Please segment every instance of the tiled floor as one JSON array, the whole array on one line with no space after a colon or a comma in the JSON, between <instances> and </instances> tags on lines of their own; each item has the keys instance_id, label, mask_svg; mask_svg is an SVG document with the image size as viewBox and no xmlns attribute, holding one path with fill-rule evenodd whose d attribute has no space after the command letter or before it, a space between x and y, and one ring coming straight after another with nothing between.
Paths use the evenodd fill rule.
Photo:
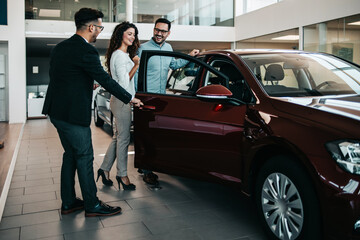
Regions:
<instances>
[{"instance_id":1,"label":"tiled floor","mask_svg":"<svg viewBox=\"0 0 360 240\"><path fill-rule=\"evenodd\" d=\"M174 240L178 239L195 240L223 240L227 239L260 240L266 239L260 227L251 201L229 187L159 173L161 190L152 190L143 182L141 177L133 167L133 145L129 150L129 177L136 186L136 191L127 191L119 190L117 186L107 187L98 182L98 197L111 205L120 205L123 210L122 214L110 217L85 218L83 211L63 216L60 213L59 208L61 204L59 189L61 160L63 151L56 130L47 119L30 120L26 123L14 173L2 220L0 224L0 239L73 239L80 240L101 239ZM92 133L95 156L94 170L98 169L111 138L109 134L109 128L97 128L92 125ZM115 166L111 174L114 181L115 171ZM80 195L78 183L76 192Z\"/></svg>"}]
</instances>

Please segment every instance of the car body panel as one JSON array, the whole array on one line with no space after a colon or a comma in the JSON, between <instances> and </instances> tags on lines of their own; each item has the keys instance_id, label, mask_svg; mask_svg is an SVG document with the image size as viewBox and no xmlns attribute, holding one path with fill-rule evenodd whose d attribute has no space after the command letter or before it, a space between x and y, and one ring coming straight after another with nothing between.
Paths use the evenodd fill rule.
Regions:
<instances>
[{"instance_id":1,"label":"car body panel","mask_svg":"<svg viewBox=\"0 0 360 240\"><path fill-rule=\"evenodd\" d=\"M160 168L164 167L171 168L176 167L180 174L185 169L196 172L199 171L205 176L209 174L232 178L236 181L240 181L240 154L241 144L232 144L238 141L239 138L243 137L244 121L246 106L227 106L218 112L214 109L217 104L199 101L196 97L186 97L180 98L171 96L165 97L166 96L145 98L139 94L138 97L142 100L145 105L150 105L155 107L154 111L145 111L138 109L135 113L136 118L141 119L141 125L136 125L136 132L141 133L136 136L137 146L143 146L136 149L136 154L141 155L144 160L151 159L156 166ZM236 122L228 120L235 115L241 116ZM228 164L238 166L232 169L224 168ZM206 159L202 157L204 154L209 155Z\"/></svg>"},{"instance_id":2,"label":"car body panel","mask_svg":"<svg viewBox=\"0 0 360 240\"><path fill-rule=\"evenodd\" d=\"M283 97L271 96L265 86L261 84L259 77L242 57L254 54L307 54L299 51L265 50L246 50L242 51L212 51L201 53L202 64L188 56L166 52L165 56L180 57L201 65L194 80L193 90L203 88L212 74L227 81L225 87L231 88L231 77L224 78L221 72L221 65L216 65L216 61L229 63L237 69L244 78L242 88L249 92L246 101L222 101L225 91L212 102L210 92L207 99L197 95L194 91L184 92L180 91L178 95L146 93L146 60L152 55L165 53L153 51L142 56L139 72L139 91L136 95L146 106L134 110L135 146L135 166L156 171L231 184L235 184L242 191L248 195L252 195L258 172L267 160L273 156L282 155L290 156L303 166L315 189L320 205L324 232L329 239L359 239L360 235L353 231L355 221L360 219L360 176L344 171L334 160L326 147L329 142L343 139L360 140L360 94L336 94L320 96L322 92L315 89L318 96ZM299 68L308 68L300 61L296 67L293 62L282 66L286 69L293 67L292 71L297 74L301 74ZM340 224L338 219L346 216ZM326 89L322 91L326 94Z\"/></svg>"}]
</instances>

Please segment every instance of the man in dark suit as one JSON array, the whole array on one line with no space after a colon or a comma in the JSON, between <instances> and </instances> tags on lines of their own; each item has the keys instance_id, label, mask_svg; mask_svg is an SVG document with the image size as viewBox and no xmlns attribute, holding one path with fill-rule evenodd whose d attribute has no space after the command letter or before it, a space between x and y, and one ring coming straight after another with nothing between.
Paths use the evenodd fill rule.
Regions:
<instances>
[{"instance_id":1,"label":"man in dark suit","mask_svg":"<svg viewBox=\"0 0 360 240\"><path fill-rule=\"evenodd\" d=\"M50 68L50 81L43 109L43 114L49 115L51 121L57 130L64 150L62 167L61 172L61 197L62 201L61 214L67 214L85 208L85 216L89 217L96 216L107 216L117 214L121 212L121 207L112 207L102 202L98 199L96 194L97 190L94 178L93 167L94 154L92 145L90 124L91 122L91 108L93 84L95 80L113 95L125 103L131 102L134 106L138 106L143 105L139 99L134 98L107 74L101 65L98 52L90 43L95 42L97 37L103 29L102 23L103 13L97 10L88 8L82 8L75 15L76 33L70 38L58 44L51 53ZM78 175L81 190L84 201L76 197L74 186L75 182L75 174L76 170Z\"/></svg>"}]
</instances>

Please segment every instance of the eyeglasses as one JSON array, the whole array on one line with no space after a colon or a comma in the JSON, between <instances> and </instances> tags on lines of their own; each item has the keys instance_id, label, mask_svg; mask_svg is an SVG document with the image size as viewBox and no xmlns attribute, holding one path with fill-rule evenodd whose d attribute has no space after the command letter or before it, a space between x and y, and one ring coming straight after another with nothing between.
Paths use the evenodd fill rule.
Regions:
<instances>
[{"instance_id":1,"label":"eyeglasses","mask_svg":"<svg viewBox=\"0 0 360 240\"><path fill-rule=\"evenodd\" d=\"M93 24L93 26L98 27L99 27L101 32L104 30L104 26L97 25Z\"/></svg>"},{"instance_id":2,"label":"eyeglasses","mask_svg":"<svg viewBox=\"0 0 360 240\"><path fill-rule=\"evenodd\" d=\"M169 32L170 31L165 30L157 29L159 28L154 28L155 32L159 33L163 35Z\"/></svg>"}]
</instances>

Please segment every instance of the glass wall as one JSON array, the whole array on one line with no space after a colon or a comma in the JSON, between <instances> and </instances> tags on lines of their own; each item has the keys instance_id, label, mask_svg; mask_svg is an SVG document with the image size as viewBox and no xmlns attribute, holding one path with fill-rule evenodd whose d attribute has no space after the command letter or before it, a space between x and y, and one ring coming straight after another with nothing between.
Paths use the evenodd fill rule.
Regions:
<instances>
[{"instance_id":1,"label":"glass wall","mask_svg":"<svg viewBox=\"0 0 360 240\"><path fill-rule=\"evenodd\" d=\"M316 24L307 26L304 27L304 50L308 51L323 52L330 53L343 58L350 61L360 64L360 14L352 16Z\"/></svg>"},{"instance_id":2,"label":"glass wall","mask_svg":"<svg viewBox=\"0 0 360 240\"><path fill-rule=\"evenodd\" d=\"M81 8L85 7L97 9L103 12L104 16L103 21L108 22L116 21L117 22L122 21L126 19L126 0L62 0L25 0L25 19L62 20L74 21L74 14Z\"/></svg>"},{"instance_id":3,"label":"glass wall","mask_svg":"<svg viewBox=\"0 0 360 240\"><path fill-rule=\"evenodd\" d=\"M126 0L112 0L113 6L113 21L111 22L121 22L126 20Z\"/></svg>"},{"instance_id":4,"label":"glass wall","mask_svg":"<svg viewBox=\"0 0 360 240\"><path fill-rule=\"evenodd\" d=\"M133 0L133 21L136 23L153 23L158 17L164 17L170 20L173 24L182 25L222 26L234 26L234 0L180 0L176 1L172 0L155 1L147 0ZM126 20L126 0L25 0L25 19L63 20L73 21L74 15L76 11L83 7L95 8L101 10L104 14L103 22L120 22Z\"/></svg>"},{"instance_id":5,"label":"glass wall","mask_svg":"<svg viewBox=\"0 0 360 240\"><path fill-rule=\"evenodd\" d=\"M299 32L298 28L294 29L293 29L276 33L261 36L236 42L236 48L246 48L269 49L299 49Z\"/></svg>"},{"instance_id":6,"label":"glass wall","mask_svg":"<svg viewBox=\"0 0 360 240\"><path fill-rule=\"evenodd\" d=\"M172 0L155 1L143 0L134 0L133 2L134 22L141 23L154 23L157 18L164 17L168 19L173 23L179 25L191 25L214 26L234 26L234 9L233 0L180 0L176 1Z\"/></svg>"},{"instance_id":7,"label":"glass wall","mask_svg":"<svg viewBox=\"0 0 360 240\"><path fill-rule=\"evenodd\" d=\"M236 16L240 15L256 10L281 1L283 0L236 0Z\"/></svg>"}]
</instances>

